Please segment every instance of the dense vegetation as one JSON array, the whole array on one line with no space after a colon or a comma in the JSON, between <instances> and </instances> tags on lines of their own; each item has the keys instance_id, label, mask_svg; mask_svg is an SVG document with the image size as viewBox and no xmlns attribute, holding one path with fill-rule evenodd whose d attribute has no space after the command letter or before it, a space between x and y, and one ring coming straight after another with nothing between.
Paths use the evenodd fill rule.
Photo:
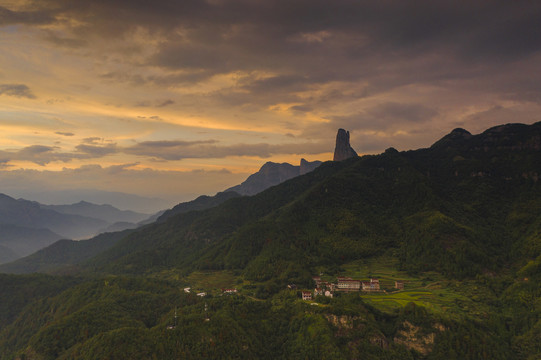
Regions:
<instances>
[{"instance_id":1,"label":"dense vegetation","mask_svg":"<svg viewBox=\"0 0 541 360\"><path fill-rule=\"evenodd\" d=\"M459 128L427 149L405 152L390 149L380 155L355 158L338 163L325 163L313 172L288 181L252 197L234 197L211 209L174 214L162 221L132 232L95 257L76 258L78 279L5 276L0 281L20 285L7 287L6 296L20 296L26 287L34 287L33 296L11 313L8 299L0 299L0 358L78 359L277 358L456 359L533 359L541 356L541 183L541 122L530 126L510 125L494 128L474 137ZM300 299L297 290L286 290L286 285L294 283L300 288L313 288L312 275L322 273L329 281L339 274L363 278L378 276L388 293L370 294L342 294L332 299L319 296L312 305ZM408 289L396 293L392 288L394 279L407 279ZM239 288L240 295L222 296L219 285ZM187 285L209 293L205 298L181 290ZM175 329L166 328L177 320Z\"/></svg>"}]
</instances>

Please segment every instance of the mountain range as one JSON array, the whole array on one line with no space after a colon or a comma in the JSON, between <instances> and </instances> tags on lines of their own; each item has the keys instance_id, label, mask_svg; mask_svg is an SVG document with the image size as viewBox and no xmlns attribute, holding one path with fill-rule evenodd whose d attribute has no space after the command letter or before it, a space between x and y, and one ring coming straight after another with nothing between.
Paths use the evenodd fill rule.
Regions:
<instances>
[{"instance_id":1,"label":"mountain range","mask_svg":"<svg viewBox=\"0 0 541 360\"><path fill-rule=\"evenodd\" d=\"M77 274L76 278L39 275L3 275L0 282L12 295L0 302L0 356L7 358L76 359L137 357L150 358L228 358L507 359L536 359L541 353L541 276L541 122L530 125L512 124L497 126L475 135L463 129L454 130L428 148L400 152L392 148L379 155L352 156L341 161L325 162L311 172L294 177L252 196L223 195L215 204L207 197L199 201L210 206L198 209L181 206L158 221L113 237L106 248L95 247L90 257L74 247L71 263L62 255L56 258L54 273ZM315 274L331 281L339 277L379 278L385 291L367 294L336 292L335 298L316 297L315 303L300 299L296 289L311 290ZM35 303L25 297L14 311L10 300L27 294L33 288ZM192 287L208 294L204 299L181 289ZM239 295L227 296L219 289L235 287ZM394 289L396 279L407 285L405 290ZM104 239L94 238L84 243L90 247ZM42 263L54 255L41 252Z\"/></svg>"},{"instance_id":2,"label":"mountain range","mask_svg":"<svg viewBox=\"0 0 541 360\"><path fill-rule=\"evenodd\" d=\"M241 184L212 196L203 195L191 201L181 203L169 210L160 212L152 216L131 211L120 210L110 205L98 205L83 201L69 205L45 205L21 199L16 200L6 195L0 194L0 209L4 209L3 221L11 227L16 226L17 232L0 226L0 244L6 248L0 259L0 264L13 261L36 252L62 238L69 239L85 239L101 233L119 232L128 229L133 229L156 220L163 221L172 215L197 210L202 210L216 206L229 199L237 196L257 193L291 178L311 171L322 163L318 161L311 162L301 159L300 166L294 166L287 163L280 164L269 162L263 165L261 169ZM87 243L76 244L72 241L62 241L51 249L45 249L29 259L24 259L13 267L17 272L26 268L22 264L32 264L27 271L39 271L42 265L44 269L51 269L58 265L58 255L51 258L52 265L47 263L48 256L42 254L61 254L60 248L66 246L66 264L72 264L74 258L71 255L75 248L87 249ZM99 245L103 251L114 244L100 241ZM96 254L82 250L87 258ZM35 263L34 258L41 259Z\"/></svg>"},{"instance_id":3,"label":"mountain range","mask_svg":"<svg viewBox=\"0 0 541 360\"><path fill-rule=\"evenodd\" d=\"M0 194L0 244L5 250L0 258L0 263L7 262L26 256L63 238L68 239L78 239L89 238L116 226L118 230L137 227L137 223L147 219L151 215L119 210L109 205L97 205L86 202L81 202L70 205L45 205L22 199L15 199L4 194Z\"/></svg>"}]
</instances>

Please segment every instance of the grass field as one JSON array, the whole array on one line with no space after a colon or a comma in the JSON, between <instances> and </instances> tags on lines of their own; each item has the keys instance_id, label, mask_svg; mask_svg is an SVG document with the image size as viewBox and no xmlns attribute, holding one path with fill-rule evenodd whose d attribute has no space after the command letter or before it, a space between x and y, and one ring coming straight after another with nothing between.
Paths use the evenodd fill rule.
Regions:
<instances>
[{"instance_id":1,"label":"grass field","mask_svg":"<svg viewBox=\"0 0 541 360\"><path fill-rule=\"evenodd\" d=\"M195 290L203 290L209 292L221 292L221 288L234 288L239 285L236 285L237 278L232 271L227 271L195 271L193 272L185 278L186 281L191 288Z\"/></svg>"}]
</instances>

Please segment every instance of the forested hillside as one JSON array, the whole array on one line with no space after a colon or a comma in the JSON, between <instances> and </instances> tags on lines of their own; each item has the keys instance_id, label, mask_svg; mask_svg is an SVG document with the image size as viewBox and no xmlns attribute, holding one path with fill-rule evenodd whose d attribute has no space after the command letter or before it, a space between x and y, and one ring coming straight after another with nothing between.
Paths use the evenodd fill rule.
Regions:
<instances>
[{"instance_id":1,"label":"forested hillside","mask_svg":"<svg viewBox=\"0 0 541 360\"><path fill-rule=\"evenodd\" d=\"M51 278L48 286L37 287L27 306L10 313L7 300L1 299L0 358L41 359L209 358L458 359L536 359L541 353L541 182L541 122L530 126L517 124L496 127L476 136L458 128L429 148L405 152L388 149L385 153L325 163L311 173L284 182L253 197L234 197L210 209L180 213L130 233L109 248L76 267L77 278ZM316 296L314 301L300 299L300 290L313 290L315 274L332 283L339 276L361 279L378 278L382 287L379 292L335 292L334 297ZM0 278L6 285L6 296L20 296L35 278L7 275ZM226 296L226 289L236 288L234 294ZM396 281L406 285L398 289Z\"/></svg>"}]
</instances>

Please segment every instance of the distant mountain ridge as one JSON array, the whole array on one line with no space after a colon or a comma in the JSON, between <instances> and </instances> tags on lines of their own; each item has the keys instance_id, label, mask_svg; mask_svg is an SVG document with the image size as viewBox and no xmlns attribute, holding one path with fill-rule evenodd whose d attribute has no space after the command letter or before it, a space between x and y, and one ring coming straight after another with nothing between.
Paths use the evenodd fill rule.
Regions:
<instances>
[{"instance_id":1,"label":"distant mountain ridge","mask_svg":"<svg viewBox=\"0 0 541 360\"><path fill-rule=\"evenodd\" d=\"M0 259L0 263L9 262L28 255L53 243L63 238L78 239L89 238L107 230L121 231L125 229L138 227L140 222L149 218L150 215L127 211L121 211L110 205L97 205L83 201L70 205L44 205L37 202L20 199L16 199L4 194L0 194L0 250L5 249Z\"/></svg>"},{"instance_id":2,"label":"distant mountain ridge","mask_svg":"<svg viewBox=\"0 0 541 360\"><path fill-rule=\"evenodd\" d=\"M0 224L0 245L11 250L12 256L15 254L17 258L28 255L36 251L36 250L47 246L62 238L61 236L45 228L31 228L19 226L11 224Z\"/></svg>"},{"instance_id":3,"label":"distant mountain ridge","mask_svg":"<svg viewBox=\"0 0 541 360\"><path fill-rule=\"evenodd\" d=\"M72 269L65 268L75 267L82 262L106 250L115 244L122 238L129 234L132 230L124 230L122 231L107 233L103 233L88 240L73 241L64 239L57 241L50 245L41 249L30 255L9 263L0 264L0 272L13 273L27 273L40 272L44 273L60 271L65 272Z\"/></svg>"},{"instance_id":4,"label":"distant mountain ridge","mask_svg":"<svg viewBox=\"0 0 541 360\"><path fill-rule=\"evenodd\" d=\"M98 219L85 217L80 215L62 214L56 211L48 209L43 209L39 203L21 199L16 200L4 194L0 194L0 224L10 224L34 229L45 228L50 230L64 237L77 239L91 235L98 229L107 226L108 222Z\"/></svg>"},{"instance_id":5,"label":"distant mountain ridge","mask_svg":"<svg viewBox=\"0 0 541 360\"><path fill-rule=\"evenodd\" d=\"M261 167L259 171L249 176L245 181L240 184L225 190L227 192L232 191L242 195L254 195L271 187L279 184L294 177L308 173L312 171L319 166L323 162L317 161L309 162L302 158L299 166L295 166L288 163L281 163L267 162Z\"/></svg>"},{"instance_id":6,"label":"distant mountain ridge","mask_svg":"<svg viewBox=\"0 0 541 360\"><path fill-rule=\"evenodd\" d=\"M34 202L43 209L54 211L68 215L73 215L91 217L106 221L116 220L104 227L99 228L96 232L102 234L79 243L68 240L64 240L34 249L37 253L24 257L4 256L5 260L0 260L0 264L19 259L11 264L5 264L0 267L0 271L23 273L38 271L47 271L64 266L75 265L101 252L106 250L114 244L103 240L114 237L116 233L126 234L123 230L132 229L157 221L162 222L173 216L190 212L209 209L219 205L228 200L242 195L230 189L212 196L203 195L191 201L181 203L166 211L151 216L130 211L121 211L110 205L98 205L83 201L69 205L44 205ZM286 163L278 164L269 162L264 165L258 173L252 175L242 184L235 187L245 191L247 195L253 192L257 193L291 178L311 172L320 165L320 161L309 162L302 158L298 167ZM87 252L89 248L93 249L92 253ZM25 252L25 256L32 252ZM113 235L104 236L109 233ZM116 236L115 242L119 240Z\"/></svg>"},{"instance_id":7,"label":"distant mountain ridge","mask_svg":"<svg viewBox=\"0 0 541 360\"><path fill-rule=\"evenodd\" d=\"M70 205L41 205L41 208L53 210L63 214L78 215L102 220L111 224L119 222L125 222L136 223L145 220L151 216L150 214L145 214L127 210L120 210L108 204L98 205L85 201L81 201Z\"/></svg>"}]
</instances>

